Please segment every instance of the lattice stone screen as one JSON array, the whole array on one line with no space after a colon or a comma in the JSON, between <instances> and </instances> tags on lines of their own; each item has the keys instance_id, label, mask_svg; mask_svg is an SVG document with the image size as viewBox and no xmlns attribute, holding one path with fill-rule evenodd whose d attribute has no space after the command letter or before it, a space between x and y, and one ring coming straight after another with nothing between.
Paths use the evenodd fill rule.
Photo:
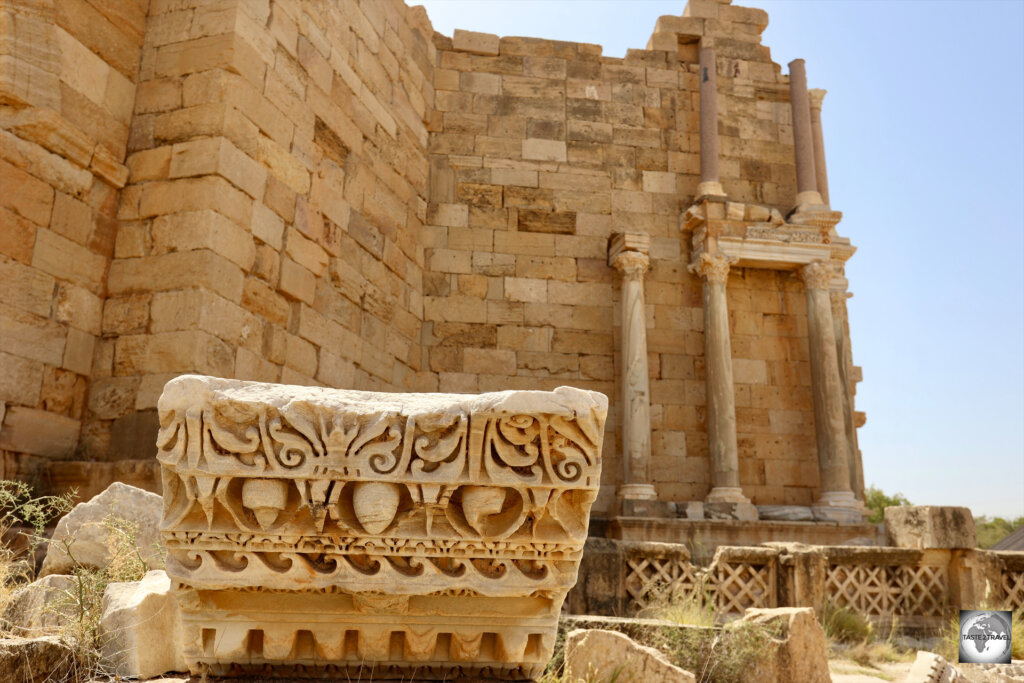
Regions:
<instances>
[{"instance_id":1,"label":"lattice stone screen","mask_svg":"<svg viewBox=\"0 0 1024 683\"><path fill-rule=\"evenodd\" d=\"M728 619L742 614L749 607L812 606L821 609L827 601L836 607L847 607L885 628L895 621L900 628L928 630L943 626L960 605L979 607L985 605L1018 611L1024 609L1024 553L971 550L929 549L925 550L888 547L805 546L780 544L776 547L719 547L710 565L703 567L692 564L685 546L660 543L622 543L621 595L624 614L631 614L673 599L693 600L697 604L713 606L720 619ZM799 555L804 561L793 561Z\"/></svg>"},{"instance_id":2,"label":"lattice stone screen","mask_svg":"<svg viewBox=\"0 0 1024 683\"><path fill-rule=\"evenodd\" d=\"M159 447L164 489L163 535L168 551L167 568L183 610L184 654L193 673L290 672L356 678L360 664L374 665L375 676L451 679L458 674L523 678L539 675L552 653L558 614L568 588L573 587L600 478L600 453L608 400L603 395L564 387L551 392L506 392L473 396L350 392L185 376L169 382L161 398Z\"/></svg>"}]
</instances>

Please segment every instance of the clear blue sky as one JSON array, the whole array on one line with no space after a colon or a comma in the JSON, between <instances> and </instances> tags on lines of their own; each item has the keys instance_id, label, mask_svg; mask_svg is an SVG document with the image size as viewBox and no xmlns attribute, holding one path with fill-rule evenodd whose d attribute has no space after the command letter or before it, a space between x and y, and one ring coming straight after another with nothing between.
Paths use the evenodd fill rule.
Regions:
<instances>
[{"instance_id":1,"label":"clear blue sky","mask_svg":"<svg viewBox=\"0 0 1024 683\"><path fill-rule=\"evenodd\" d=\"M1024 3L1020 0L927 1L921 0L754 0L734 3L767 9L771 21L762 38L778 64L805 57L810 87L827 88L823 116L832 206L845 214L838 230L860 248L846 269L854 296L849 302L854 362L865 369L856 402L869 418L859 431L866 481L890 493L901 491L917 504L968 505L977 515L1024 516L1024 114ZM623 56L627 48L644 48L659 15L681 15L686 2L658 0L511 0L425 0L435 30L450 36L454 28L602 44L605 56Z\"/></svg>"}]
</instances>

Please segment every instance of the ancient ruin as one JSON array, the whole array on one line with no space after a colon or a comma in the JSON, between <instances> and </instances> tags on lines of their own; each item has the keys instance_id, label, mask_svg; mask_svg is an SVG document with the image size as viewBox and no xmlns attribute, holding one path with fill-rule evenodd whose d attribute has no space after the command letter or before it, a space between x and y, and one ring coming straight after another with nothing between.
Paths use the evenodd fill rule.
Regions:
<instances>
[{"instance_id":1,"label":"ancient ruin","mask_svg":"<svg viewBox=\"0 0 1024 683\"><path fill-rule=\"evenodd\" d=\"M274 1L181 4L18 0L4 4L5 67L0 72L3 198L0 279L10 294L0 305L4 378L1 382L3 476L42 479L53 491L75 486L85 499L119 479L159 492L156 466L157 400L166 381L185 373L371 391L479 392L576 386L611 397L605 466L594 507L598 532L617 538L679 542L710 529L709 544L782 540L829 543L872 537L874 530L862 523L863 480L853 388L861 377L850 352L844 264L856 250L836 231L841 214L829 207L821 112L824 90L809 90L802 59L783 71L760 41L767 14L719 0L691 0L681 15L659 18L646 48L607 58L597 45L459 32L450 38L434 32L424 11L395 0L333 3Z\"/></svg>"},{"instance_id":2,"label":"ancient ruin","mask_svg":"<svg viewBox=\"0 0 1024 683\"><path fill-rule=\"evenodd\" d=\"M378 675L445 679L468 674L521 679L539 677L551 656L558 616L567 592L574 584L601 471L601 444L607 405L604 395L563 387L552 392L516 391L473 396L430 394L374 394L184 376L169 382L160 400L160 454L164 491L163 537L168 551L167 568L182 609L184 659L194 674L291 669L303 673L341 673L371 663Z\"/></svg>"},{"instance_id":3,"label":"ancient ruin","mask_svg":"<svg viewBox=\"0 0 1024 683\"><path fill-rule=\"evenodd\" d=\"M975 550L965 510L911 509L887 519L890 536L866 521L856 388L862 377L851 350L845 265L856 251L830 202L821 91L800 58L782 69L761 40L768 14L723 0L689 0L679 15L658 18L646 48L607 58L599 45L468 32L436 33L423 9L395 0L4 0L0 19L0 478L37 482L42 493L74 489L86 501L118 480L163 495L167 571L113 593L111 624L126 624L142 610L180 604L181 651L117 653L123 675L167 670L347 672L366 660L395 674L535 677L549 658L559 612L633 615L653 595L697 595L727 619L753 608L822 607L826 596L877 623L933 628L952 604L988 599L1024 605L1024 556ZM147 642L148 623L122 642ZM53 578L24 601L43 602ZM96 510L78 510L99 531ZM56 550L46 561L67 568Z\"/></svg>"}]
</instances>

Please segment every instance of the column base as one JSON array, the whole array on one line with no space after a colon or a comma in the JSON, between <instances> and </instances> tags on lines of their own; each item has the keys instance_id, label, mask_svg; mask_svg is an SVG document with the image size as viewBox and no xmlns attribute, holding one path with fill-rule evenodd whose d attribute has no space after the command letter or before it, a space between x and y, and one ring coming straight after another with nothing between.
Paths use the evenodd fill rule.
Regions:
<instances>
[{"instance_id":1,"label":"column base","mask_svg":"<svg viewBox=\"0 0 1024 683\"><path fill-rule=\"evenodd\" d=\"M740 487L713 487L705 499L705 503L750 503L749 499L744 496Z\"/></svg>"},{"instance_id":2,"label":"column base","mask_svg":"<svg viewBox=\"0 0 1024 683\"><path fill-rule=\"evenodd\" d=\"M815 520L843 523L862 523L865 515L862 511L862 503L856 499L851 491L834 491L832 492L822 492L819 498L812 506L812 510Z\"/></svg>"},{"instance_id":3,"label":"column base","mask_svg":"<svg viewBox=\"0 0 1024 683\"><path fill-rule=\"evenodd\" d=\"M619 485L617 492L617 498L621 499L640 500L657 500L656 488L651 484L633 483Z\"/></svg>"},{"instance_id":4,"label":"column base","mask_svg":"<svg viewBox=\"0 0 1024 683\"><path fill-rule=\"evenodd\" d=\"M706 181L698 184L696 194L697 197L710 196L723 197L727 196L720 182L714 181Z\"/></svg>"},{"instance_id":5,"label":"column base","mask_svg":"<svg viewBox=\"0 0 1024 683\"><path fill-rule=\"evenodd\" d=\"M816 206L823 206L824 202L819 192L815 190L813 191L805 191L797 194L795 202L797 206L805 205Z\"/></svg>"}]
</instances>

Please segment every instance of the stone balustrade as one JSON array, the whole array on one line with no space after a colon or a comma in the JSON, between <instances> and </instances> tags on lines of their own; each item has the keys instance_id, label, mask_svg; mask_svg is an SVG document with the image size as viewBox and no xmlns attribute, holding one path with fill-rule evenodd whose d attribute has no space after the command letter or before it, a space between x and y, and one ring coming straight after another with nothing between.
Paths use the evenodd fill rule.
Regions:
<instances>
[{"instance_id":1,"label":"stone balustrade","mask_svg":"<svg viewBox=\"0 0 1024 683\"><path fill-rule=\"evenodd\" d=\"M362 665L373 666L376 676L450 680L458 676L525 678L539 676L552 653L558 616L567 591L574 585L601 472L601 447L608 400L601 394L563 387L552 392L512 391L481 395L379 394L184 376L168 383L160 400L159 456L164 486L163 538L168 551L167 570L182 609L184 654L191 672L355 676Z\"/></svg>"},{"instance_id":2,"label":"stone balustrade","mask_svg":"<svg viewBox=\"0 0 1024 683\"><path fill-rule=\"evenodd\" d=\"M813 546L791 543L768 543L761 546L719 547L706 567L692 562L685 544L602 541L589 542L578 585L570 594L567 608L573 613L632 615L654 602L681 598L712 605L721 619L739 618L746 608L813 607L820 613L826 603L854 610L885 631L895 622L899 628L914 632L943 626L958 609L994 605L1017 611L1024 608L1024 552L996 552L973 549L848 546ZM598 596L602 589L611 595Z\"/></svg>"}]
</instances>

